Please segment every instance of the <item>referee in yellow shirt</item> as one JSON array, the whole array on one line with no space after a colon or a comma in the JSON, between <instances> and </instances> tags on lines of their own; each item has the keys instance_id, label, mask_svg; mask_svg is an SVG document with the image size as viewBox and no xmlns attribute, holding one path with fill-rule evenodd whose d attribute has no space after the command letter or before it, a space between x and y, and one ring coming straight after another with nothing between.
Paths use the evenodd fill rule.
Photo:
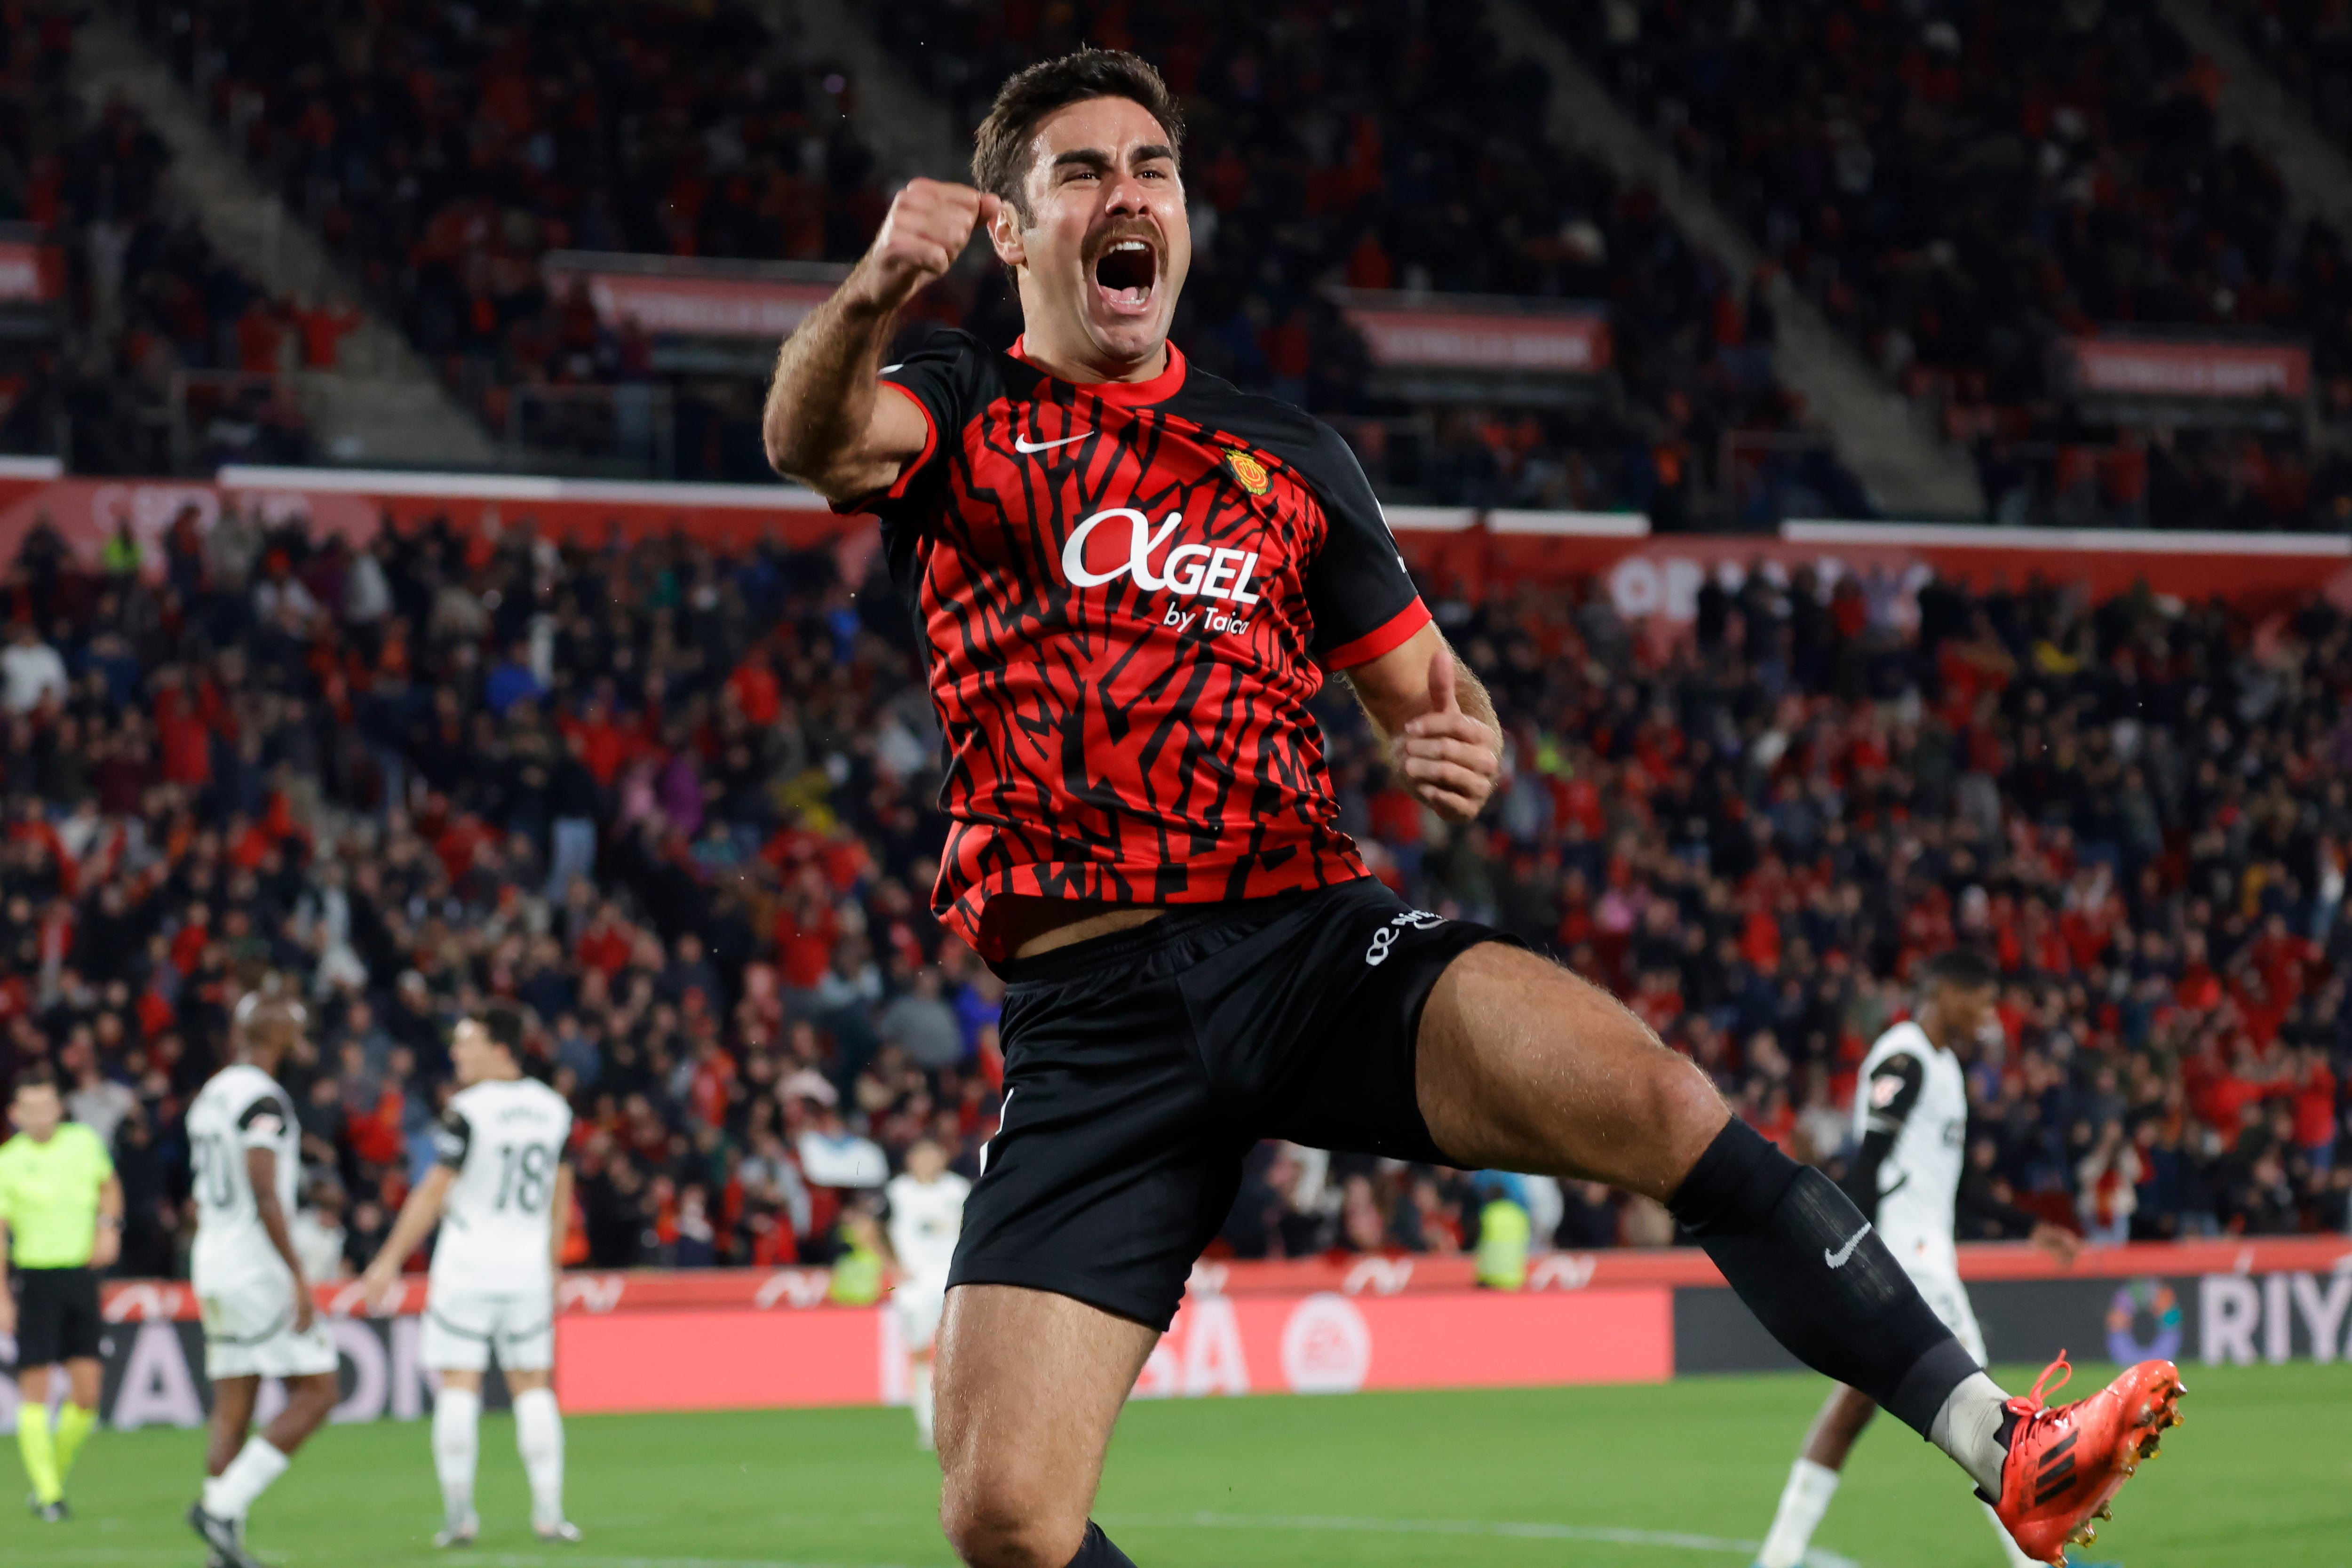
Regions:
<instances>
[{"instance_id":1,"label":"referee in yellow shirt","mask_svg":"<svg viewBox=\"0 0 2352 1568\"><path fill-rule=\"evenodd\" d=\"M119 1257L123 1198L108 1151L89 1127L63 1121L64 1103L54 1078L37 1068L17 1079L9 1110L17 1134L0 1147L0 1257L13 1249L16 1295L0 1288L0 1331L16 1336L18 1392L17 1443L33 1488L31 1505L37 1517L51 1523L64 1521L63 1480L96 1421L101 1385L99 1274ZM61 1362L68 1367L68 1396L53 1434L47 1416L50 1367Z\"/></svg>"}]
</instances>

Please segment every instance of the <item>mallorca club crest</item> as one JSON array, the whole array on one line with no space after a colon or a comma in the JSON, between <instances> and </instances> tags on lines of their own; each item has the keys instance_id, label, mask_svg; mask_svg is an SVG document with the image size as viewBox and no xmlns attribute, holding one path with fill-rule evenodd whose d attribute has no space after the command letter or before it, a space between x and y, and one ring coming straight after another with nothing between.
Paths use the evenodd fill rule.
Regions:
<instances>
[{"instance_id":1,"label":"mallorca club crest","mask_svg":"<svg viewBox=\"0 0 2352 1568\"><path fill-rule=\"evenodd\" d=\"M1270 487L1270 476L1262 463L1246 452L1234 448L1224 448L1223 453L1224 462L1233 476L1252 496L1263 496Z\"/></svg>"}]
</instances>

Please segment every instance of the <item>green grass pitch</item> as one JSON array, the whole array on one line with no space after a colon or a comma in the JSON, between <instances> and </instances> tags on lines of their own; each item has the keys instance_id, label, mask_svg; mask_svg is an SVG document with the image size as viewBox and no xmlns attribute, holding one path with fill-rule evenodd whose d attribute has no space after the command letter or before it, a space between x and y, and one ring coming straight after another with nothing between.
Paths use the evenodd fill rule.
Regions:
<instances>
[{"instance_id":1,"label":"green grass pitch","mask_svg":"<svg viewBox=\"0 0 2352 1568\"><path fill-rule=\"evenodd\" d=\"M1823 1384L1807 1376L1696 1379L1662 1386L1137 1403L1114 1446L1097 1514L1142 1568L1746 1568ZM251 1542L267 1563L299 1568L953 1568L933 1522L937 1475L901 1410L577 1418L568 1423L571 1510L588 1536L579 1547L543 1547L530 1533L510 1421L485 1420L478 1549L443 1555L429 1549L438 1501L423 1424L329 1427L255 1511ZM2076 1560L2158 1568L2352 1568L2352 1366L2187 1369L2189 1422L2127 1491L2101 1542ZM94 1437L73 1480L74 1522L47 1528L13 1508L0 1514L0 1563L9 1568L202 1568L203 1552L179 1518L195 1490L199 1436L152 1430ZM1818 1542L1832 1568L2000 1568L1990 1529L1941 1456L1888 1421L1865 1436ZM2110 1372L2084 1366L2069 1393L2096 1387ZM16 1485L13 1443L0 1458Z\"/></svg>"}]
</instances>

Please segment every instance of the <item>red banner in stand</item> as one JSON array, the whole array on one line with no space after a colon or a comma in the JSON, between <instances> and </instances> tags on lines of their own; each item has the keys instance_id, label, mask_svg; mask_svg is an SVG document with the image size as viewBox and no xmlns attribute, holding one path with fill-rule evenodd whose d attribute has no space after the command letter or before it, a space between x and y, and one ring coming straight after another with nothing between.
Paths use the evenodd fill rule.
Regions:
<instances>
[{"instance_id":1,"label":"red banner in stand","mask_svg":"<svg viewBox=\"0 0 2352 1568\"><path fill-rule=\"evenodd\" d=\"M58 300L63 294L63 269L60 253L52 246L20 240L0 240L0 305L34 304Z\"/></svg>"},{"instance_id":2,"label":"red banner in stand","mask_svg":"<svg viewBox=\"0 0 2352 1568\"><path fill-rule=\"evenodd\" d=\"M2301 344L2078 336L2069 345L2078 391L2108 396L2233 400L2304 397L2309 390L2311 358L2308 349Z\"/></svg>"},{"instance_id":3,"label":"red banner in stand","mask_svg":"<svg viewBox=\"0 0 2352 1568\"><path fill-rule=\"evenodd\" d=\"M1373 363L1388 368L1590 376L1608 369L1612 360L1612 339L1605 311L1568 310L1540 312L1508 309L1423 308L1401 295L1349 291L1344 298L1342 314L1362 339Z\"/></svg>"},{"instance_id":4,"label":"red banner in stand","mask_svg":"<svg viewBox=\"0 0 2352 1568\"><path fill-rule=\"evenodd\" d=\"M625 272L568 270L549 268L550 289L559 294L575 286L583 286L600 321L615 329L632 321L646 333L721 338L751 338L775 342L789 335L812 310L832 294L835 284L718 277L669 277Z\"/></svg>"}]
</instances>

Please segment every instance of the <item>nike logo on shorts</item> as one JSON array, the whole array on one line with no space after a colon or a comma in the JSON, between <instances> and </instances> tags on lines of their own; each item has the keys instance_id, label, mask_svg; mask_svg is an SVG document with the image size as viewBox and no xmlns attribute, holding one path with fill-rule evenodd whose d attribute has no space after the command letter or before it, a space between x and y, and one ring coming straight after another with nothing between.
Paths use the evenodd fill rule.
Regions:
<instances>
[{"instance_id":1,"label":"nike logo on shorts","mask_svg":"<svg viewBox=\"0 0 2352 1568\"><path fill-rule=\"evenodd\" d=\"M1851 1258L1863 1240L1871 1232L1872 1225L1866 1221L1863 1227L1858 1231L1839 1249L1833 1252L1827 1248L1823 1249L1824 1261L1832 1270L1840 1269Z\"/></svg>"},{"instance_id":2,"label":"nike logo on shorts","mask_svg":"<svg viewBox=\"0 0 2352 1568\"><path fill-rule=\"evenodd\" d=\"M1016 451L1025 455L1047 450L1084 439L1090 432L1083 432L1078 435L1050 441L1032 442L1017 436L1014 443Z\"/></svg>"}]
</instances>

